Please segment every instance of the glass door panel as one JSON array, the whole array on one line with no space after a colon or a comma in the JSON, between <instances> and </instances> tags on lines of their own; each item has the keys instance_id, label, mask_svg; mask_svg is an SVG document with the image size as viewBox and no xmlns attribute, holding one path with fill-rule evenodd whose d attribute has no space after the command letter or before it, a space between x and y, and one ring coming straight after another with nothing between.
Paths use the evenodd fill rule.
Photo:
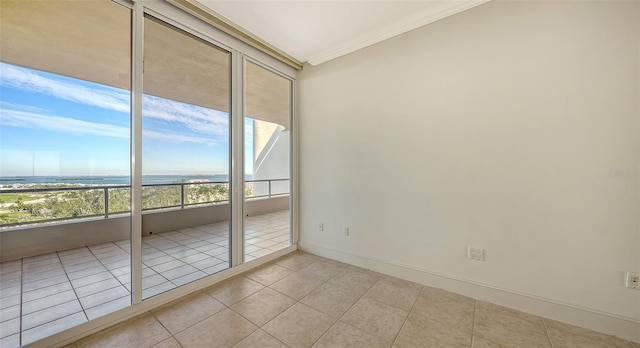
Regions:
<instances>
[{"instance_id":1,"label":"glass door panel","mask_svg":"<svg viewBox=\"0 0 640 348\"><path fill-rule=\"evenodd\" d=\"M131 305L130 178L131 84L131 10L108 0L87 2L53 1L3 1L0 15L0 165L0 346L9 348L27 344Z\"/></svg>"},{"instance_id":2,"label":"glass door panel","mask_svg":"<svg viewBox=\"0 0 640 348\"><path fill-rule=\"evenodd\" d=\"M245 262L268 254L291 245L291 211L290 207L291 167L291 125L292 81L251 62L247 61L245 65L245 116L244 120L245 134L244 146L245 150L244 251Z\"/></svg>"},{"instance_id":3,"label":"glass door panel","mask_svg":"<svg viewBox=\"0 0 640 348\"><path fill-rule=\"evenodd\" d=\"M230 133L229 111L230 99L230 53L188 33L150 16L144 16L144 64L143 83L142 196L143 218L142 224L143 298L147 298L228 268L230 259L229 245L230 215L229 175Z\"/></svg>"}]
</instances>

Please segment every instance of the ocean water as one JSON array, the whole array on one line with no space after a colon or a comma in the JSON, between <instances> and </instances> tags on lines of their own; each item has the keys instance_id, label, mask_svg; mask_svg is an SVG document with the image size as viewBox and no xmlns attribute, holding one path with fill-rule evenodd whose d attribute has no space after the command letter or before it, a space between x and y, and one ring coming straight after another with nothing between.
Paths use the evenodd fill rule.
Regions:
<instances>
[{"instance_id":1,"label":"ocean water","mask_svg":"<svg viewBox=\"0 0 640 348\"><path fill-rule=\"evenodd\" d=\"M73 184L96 185L130 185L130 176L11 176L0 176L0 185L25 184ZM224 182L228 181L228 175L224 174L217 174L213 175L142 175L143 185L158 184L163 184L178 183L190 181L199 181ZM252 180L252 175L246 175L245 180Z\"/></svg>"}]
</instances>

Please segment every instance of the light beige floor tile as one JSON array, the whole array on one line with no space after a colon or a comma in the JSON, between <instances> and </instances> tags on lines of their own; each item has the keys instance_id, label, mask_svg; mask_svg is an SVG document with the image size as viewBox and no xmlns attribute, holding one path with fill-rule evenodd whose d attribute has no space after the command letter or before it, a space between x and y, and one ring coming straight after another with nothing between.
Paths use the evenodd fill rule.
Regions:
<instances>
[{"instance_id":1,"label":"light beige floor tile","mask_svg":"<svg viewBox=\"0 0 640 348\"><path fill-rule=\"evenodd\" d=\"M207 293L226 305L229 306L247 297L264 288L264 285L243 276L238 276L227 280L217 285L206 290Z\"/></svg>"},{"instance_id":2,"label":"light beige floor tile","mask_svg":"<svg viewBox=\"0 0 640 348\"><path fill-rule=\"evenodd\" d=\"M243 275L248 278L267 286L271 285L280 280L293 273L293 271L273 263L270 263L259 267L244 274Z\"/></svg>"},{"instance_id":3,"label":"light beige floor tile","mask_svg":"<svg viewBox=\"0 0 640 348\"><path fill-rule=\"evenodd\" d=\"M267 333L263 329L258 329L253 333L249 336L238 343L232 348L253 348L257 347L264 348L287 348L288 346L283 343Z\"/></svg>"},{"instance_id":4,"label":"light beige floor tile","mask_svg":"<svg viewBox=\"0 0 640 348\"><path fill-rule=\"evenodd\" d=\"M298 251L294 251L276 260L275 263L281 266L291 270L296 271L300 270L317 261L320 261L321 257L314 255Z\"/></svg>"},{"instance_id":5,"label":"light beige floor tile","mask_svg":"<svg viewBox=\"0 0 640 348\"><path fill-rule=\"evenodd\" d=\"M506 345L504 345L496 343L484 338L473 336L472 348L507 348L512 347L517 348L516 346ZM398 347L401 348L403 347Z\"/></svg>"},{"instance_id":6,"label":"light beige floor tile","mask_svg":"<svg viewBox=\"0 0 640 348\"><path fill-rule=\"evenodd\" d=\"M421 292L423 285L393 277L383 276L372 286L366 294L365 297L377 300L391 305L407 311L411 310L413 305Z\"/></svg>"},{"instance_id":7,"label":"light beige floor tile","mask_svg":"<svg viewBox=\"0 0 640 348\"><path fill-rule=\"evenodd\" d=\"M269 288L265 288L235 304L230 307L232 310L246 318L258 326L262 326L294 304L296 301L276 291Z\"/></svg>"},{"instance_id":8,"label":"light beige floor tile","mask_svg":"<svg viewBox=\"0 0 640 348\"><path fill-rule=\"evenodd\" d=\"M383 339L386 343L391 344L400 330L408 315L408 312L379 301L367 298L362 298L343 316L341 320L351 325L377 337Z\"/></svg>"},{"instance_id":9,"label":"light beige floor tile","mask_svg":"<svg viewBox=\"0 0 640 348\"><path fill-rule=\"evenodd\" d=\"M417 347L421 346L430 347L468 347L471 345L472 333L472 322L467 325L456 323L441 322L435 319L423 317L414 313L411 313L402 328L396 340L395 345L399 347Z\"/></svg>"},{"instance_id":10,"label":"light beige floor tile","mask_svg":"<svg viewBox=\"0 0 640 348\"><path fill-rule=\"evenodd\" d=\"M347 267L347 265L343 263L332 260L326 259L322 259L317 261L302 269L298 272L312 277L318 279L322 281L327 281L339 273Z\"/></svg>"},{"instance_id":11,"label":"light beige floor tile","mask_svg":"<svg viewBox=\"0 0 640 348\"><path fill-rule=\"evenodd\" d=\"M334 322L331 318L320 312L303 304L297 303L286 311L268 323L263 328L265 331L286 344L292 347L310 347L332 326Z\"/></svg>"},{"instance_id":12,"label":"light beige floor tile","mask_svg":"<svg viewBox=\"0 0 640 348\"><path fill-rule=\"evenodd\" d=\"M154 348L182 348L182 347L175 338L171 337L151 347Z\"/></svg>"},{"instance_id":13,"label":"light beige floor tile","mask_svg":"<svg viewBox=\"0 0 640 348\"><path fill-rule=\"evenodd\" d=\"M360 298L362 294L359 290L337 283L325 283L300 300L300 302L305 304L330 316L337 319L349 310L356 302Z\"/></svg>"},{"instance_id":14,"label":"light beige floor tile","mask_svg":"<svg viewBox=\"0 0 640 348\"><path fill-rule=\"evenodd\" d=\"M135 348L140 347L150 347L169 338L170 334L151 314L146 313L139 316L87 337L75 343L78 348L92 347L96 348L101 347L107 348L116 347L122 348L129 347Z\"/></svg>"},{"instance_id":15,"label":"light beige floor tile","mask_svg":"<svg viewBox=\"0 0 640 348\"><path fill-rule=\"evenodd\" d=\"M381 278L382 274L376 272L353 266L349 266L327 282L343 285L352 289L357 290L363 294Z\"/></svg>"},{"instance_id":16,"label":"light beige floor tile","mask_svg":"<svg viewBox=\"0 0 640 348\"><path fill-rule=\"evenodd\" d=\"M323 284L323 281L311 275L297 272L271 285L271 288L287 295L297 300L301 299Z\"/></svg>"},{"instance_id":17,"label":"light beige floor tile","mask_svg":"<svg viewBox=\"0 0 640 348\"><path fill-rule=\"evenodd\" d=\"M453 325L459 325L471 328L473 324L475 309L475 299L452 293L443 290L427 287L425 287L412 309L413 312L429 319L436 319L441 322Z\"/></svg>"},{"instance_id":18,"label":"light beige floor tile","mask_svg":"<svg viewBox=\"0 0 640 348\"><path fill-rule=\"evenodd\" d=\"M500 306L481 301L477 301L476 312L474 326L474 342L476 337L483 342L488 341L497 344L510 347L551 347L542 319L542 318L529 314Z\"/></svg>"},{"instance_id":19,"label":"light beige floor tile","mask_svg":"<svg viewBox=\"0 0 640 348\"><path fill-rule=\"evenodd\" d=\"M378 338L343 322L338 322L312 347L317 348L338 348L342 347L347 348L362 348L389 347L389 344Z\"/></svg>"},{"instance_id":20,"label":"light beige floor tile","mask_svg":"<svg viewBox=\"0 0 640 348\"><path fill-rule=\"evenodd\" d=\"M236 313L228 309L226 309L196 324L174 336L183 347L197 348L198 347L230 347L237 343L255 331L257 327Z\"/></svg>"},{"instance_id":21,"label":"light beige floor tile","mask_svg":"<svg viewBox=\"0 0 640 348\"><path fill-rule=\"evenodd\" d=\"M175 334L221 311L226 308L223 304L218 301L207 294L202 292L198 292L175 302L170 303L158 309L152 311L153 314L171 334Z\"/></svg>"},{"instance_id":22,"label":"light beige floor tile","mask_svg":"<svg viewBox=\"0 0 640 348\"><path fill-rule=\"evenodd\" d=\"M629 342L617 337L600 333L560 322L549 319L544 319L548 334L554 347L580 348L603 347L629 348Z\"/></svg>"}]
</instances>

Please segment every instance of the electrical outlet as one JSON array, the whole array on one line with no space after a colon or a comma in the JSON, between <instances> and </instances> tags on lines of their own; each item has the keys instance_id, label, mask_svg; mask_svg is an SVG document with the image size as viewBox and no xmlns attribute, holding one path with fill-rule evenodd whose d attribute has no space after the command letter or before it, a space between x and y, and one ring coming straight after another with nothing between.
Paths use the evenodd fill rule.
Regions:
<instances>
[{"instance_id":1,"label":"electrical outlet","mask_svg":"<svg viewBox=\"0 0 640 348\"><path fill-rule=\"evenodd\" d=\"M625 272L625 287L630 288L636 289L640 289L640 274L631 272Z\"/></svg>"},{"instance_id":2,"label":"electrical outlet","mask_svg":"<svg viewBox=\"0 0 640 348\"><path fill-rule=\"evenodd\" d=\"M324 231L324 223L320 222L322 223L319 223L318 228L319 231Z\"/></svg>"},{"instance_id":3,"label":"electrical outlet","mask_svg":"<svg viewBox=\"0 0 640 348\"><path fill-rule=\"evenodd\" d=\"M470 247L469 245L467 252L467 257L470 259L474 260L483 261L485 260L484 253L484 249L480 248Z\"/></svg>"},{"instance_id":4,"label":"electrical outlet","mask_svg":"<svg viewBox=\"0 0 640 348\"><path fill-rule=\"evenodd\" d=\"M344 236L349 236L350 230L351 229L347 226L343 228L343 232Z\"/></svg>"}]
</instances>

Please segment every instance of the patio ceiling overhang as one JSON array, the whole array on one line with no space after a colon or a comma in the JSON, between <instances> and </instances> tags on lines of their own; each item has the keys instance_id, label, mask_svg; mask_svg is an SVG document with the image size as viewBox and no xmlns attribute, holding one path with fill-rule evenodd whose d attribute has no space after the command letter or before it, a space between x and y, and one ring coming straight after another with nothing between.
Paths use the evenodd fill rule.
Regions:
<instances>
[{"instance_id":1,"label":"patio ceiling overhang","mask_svg":"<svg viewBox=\"0 0 640 348\"><path fill-rule=\"evenodd\" d=\"M44 1L0 0L0 61L8 63L123 89L130 90L131 82L131 18L129 9L108 0L78 1ZM211 45L199 39L187 40L179 32L168 30L163 23L148 19L145 23L145 66L144 93L151 95L226 112L230 112L230 58L226 51L211 55L211 50L198 50L199 45ZM290 121L290 85L288 81L263 69L249 65L247 69L246 101L245 110L247 116L289 127Z\"/></svg>"}]
</instances>

